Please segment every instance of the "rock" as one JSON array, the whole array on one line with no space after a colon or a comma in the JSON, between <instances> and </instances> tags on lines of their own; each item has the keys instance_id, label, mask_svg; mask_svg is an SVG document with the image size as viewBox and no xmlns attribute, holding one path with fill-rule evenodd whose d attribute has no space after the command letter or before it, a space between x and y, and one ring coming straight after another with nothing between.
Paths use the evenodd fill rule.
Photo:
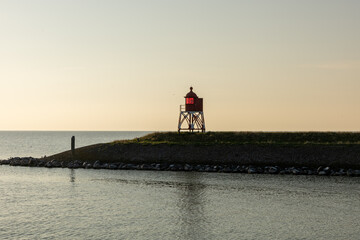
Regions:
<instances>
[{"instance_id":1,"label":"rock","mask_svg":"<svg viewBox=\"0 0 360 240\"><path fill-rule=\"evenodd\" d=\"M45 166L45 162L41 160L40 162L39 160L37 166L40 167L44 167Z\"/></svg>"},{"instance_id":2,"label":"rock","mask_svg":"<svg viewBox=\"0 0 360 240\"><path fill-rule=\"evenodd\" d=\"M163 170L163 171L168 169L169 165L166 163L162 163L161 166L161 170Z\"/></svg>"},{"instance_id":3,"label":"rock","mask_svg":"<svg viewBox=\"0 0 360 240\"><path fill-rule=\"evenodd\" d=\"M193 166L188 164L185 164L184 166L184 170L187 171L192 171L193 170Z\"/></svg>"},{"instance_id":4,"label":"rock","mask_svg":"<svg viewBox=\"0 0 360 240\"><path fill-rule=\"evenodd\" d=\"M28 166L33 167L37 166L38 163L36 159L30 159L28 165Z\"/></svg>"},{"instance_id":5,"label":"rock","mask_svg":"<svg viewBox=\"0 0 360 240\"><path fill-rule=\"evenodd\" d=\"M124 169L125 164L123 163L119 163L118 165L118 169Z\"/></svg>"},{"instance_id":6,"label":"rock","mask_svg":"<svg viewBox=\"0 0 360 240\"><path fill-rule=\"evenodd\" d=\"M52 168L52 166L51 162L46 162L45 165L45 167L50 168Z\"/></svg>"},{"instance_id":7,"label":"rock","mask_svg":"<svg viewBox=\"0 0 360 240\"><path fill-rule=\"evenodd\" d=\"M176 170L175 164L170 164L168 168L168 170L172 171L176 171L177 169Z\"/></svg>"},{"instance_id":8,"label":"rock","mask_svg":"<svg viewBox=\"0 0 360 240\"><path fill-rule=\"evenodd\" d=\"M319 170L318 175L323 175L321 176L328 175L328 173L324 171L320 171Z\"/></svg>"},{"instance_id":9,"label":"rock","mask_svg":"<svg viewBox=\"0 0 360 240\"><path fill-rule=\"evenodd\" d=\"M292 174L292 170L294 169L291 168L284 168L283 170L284 174Z\"/></svg>"},{"instance_id":10,"label":"rock","mask_svg":"<svg viewBox=\"0 0 360 240\"><path fill-rule=\"evenodd\" d=\"M224 168L220 171L225 173L229 173L233 172L232 168L229 166L224 166Z\"/></svg>"},{"instance_id":11,"label":"rock","mask_svg":"<svg viewBox=\"0 0 360 240\"><path fill-rule=\"evenodd\" d=\"M152 169L151 165L146 164L142 164L138 166L140 167L137 169L142 170L152 170Z\"/></svg>"},{"instance_id":12,"label":"rock","mask_svg":"<svg viewBox=\"0 0 360 240\"><path fill-rule=\"evenodd\" d=\"M158 171L162 170L161 165L162 164L155 164L155 165L153 169Z\"/></svg>"},{"instance_id":13,"label":"rock","mask_svg":"<svg viewBox=\"0 0 360 240\"><path fill-rule=\"evenodd\" d=\"M181 171L181 169L183 169L182 165L176 164L172 164L169 166L169 170L172 171Z\"/></svg>"},{"instance_id":14,"label":"rock","mask_svg":"<svg viewBox=\"0 0 360 240\"><path fill-rule=\"evenodd\" d=\"M181 164L176 164L176 167L178 171L183 171L184 170L184 166Z\"/></svg>"},{"instance_id":15,"label":"rock","mask_svg":"<svg viewBox=\"0 0 360 240\"><path fill-rule=\"evenodd\" d=\"M331 171L330 167L326 167L321 170L323 171L327 174L330 174L331 172Z\"/></svg>"},{"instance_id":16,"label":"rock","mask_svg":"<svg viewBox=\"0 0 360 240\"><path fill-rule=\"evenodd\" d=\"M95 161L94 165L93 163L93 168L96 169L100 169L102 165L100 161Z\"/></svg>"},{"instance_id":17,"label":"rock","mask_svg":"<svg viewBox=\"0 0 360 240\"><path fill-rule=\"evenodd\" d=\"M213 170L216 172L222 171L223 167L218 165L214 165Z\"/></svg>"},{"instance_id":18,"label":"rock","mask_svg":"<svg viewBox=\"0 0 360 240\"><path fill-rule=\"evenodd\" d=\"M196 171L203 172L205 171L205 167L202 165L198 165L195 167Z\"/></svg>"},{"instance_id":19,"label":"rock","mask_svg":"<svg viewBox=\"0 0 360 240\"><path fill-rule=\"evenodd\" d=\"M205 167L205 171L208 172L215 172L216 171L213 166L207 165Z\"/></svg>"},{"instance_id":20,"label":"rock","mask_svg":"<svg viewBox=\"0 0 360 240\"><path fill-rule=\"evenodd\" d=\"M297 175L301 174L301 171L295 168L293 168L291 172L293 173L291 174Z\"/></svg>"},{"instance_id":21,"label":"rock","mask_svg":"<svg viewBox=\"0 0 360 240\"><path fill-rule=\"evenodd\" d=\"M249 167L247 171L250 175L251 174L257 173L257 172L256 168L252 167Z\"/></svg>"},{"instance_id":22,"label":"rock","mask_svg":"<svg viewBox=\"0 0 360 240\"><path fill-rule=\"evenodd\" d=\"M10 160L3 160L2 159L1 164L6 165L10 164Z\"/></svg>"},{"instance_id":23,"label":"rock","mask_svg":"<svg viewBox=\"0 0 360 240\"><path fill-rule=\"evenodd\" d=\"M80 168L82 167L83 163L77 160L73 161L75 162L69 162L67 165L68 168L74 168L72 169Z\"/></svg>"},{"instance_id":24,"label":"rock","mask_svg":"<svg viewBox=\"0 0 360 240\"><path fill-rule=\"evenodd\" d=\"M152 170L158 170L156 169L156 165L157 164L153 163L149 165L151 171Z\"/></svg>"},{"instance_id":25,"label":"rock","mask_svg":"<svg viewBox=\"0 0 360 240\"><path fill-rule=\"evenodd\" d=\"M233 171L235 173L240 173L242 171L241 166L237 165L238 166L234 166Z\"/></svg>"},{"instance_id":26,"label":"rock","mask_svg":"<svg viewBox=\"0 0 360 240\"><path fill-rule=\"evenodd\" d=\"M126 164L125 170L126 169L130 170L134 170L138 169L138 165L132 164Z\"/></svg>"},{"instance_id":27,"label":"rock","mask_svg":"<svg viewBox=\"0 0 360 240\"><path fill-rule=\"evenodd\" d=\"M69 162L67 165L68 168L70 168L74 169L82 167L82 162L76 160L73 162Z\"/></svg>"},{"instance_id":28,"label":"rock","mask_svg":"<svg viewBox=\"0 0 360 240\"><path fill-rule=\"evenodd\" d=\"M341 173L339 171L335 171L330 175L333 176L341 176Z\"/></svg>"},{"instance_id":29,"label":"rock","mask_svg":"<svg viewBox=\"0 0 360 240\"><path fill-rule=\"evenodd\" d=\"M354 171L352 169L348 169L346 173L348 177L349 176L353 176L354 175Z\"/></svg>"},{"instance_id":30,"label":"rock","mask_svg":"<svg viewBox=\"0 0 360 240\"><path fill-rule=\"evenodd\" d=\"M127 164L123 163L119 165L118 168L122 170L126 170L127 168Z\"/></svg>"},{"instance_id":31,"label":"rock","mask_svg":"<svg viewBox=\"0 0 360 240\"><path fill-rule=\"evenodd\" d=\"M21 159L17 158L13 158L9 160L11 161L10 162L9 165L12 166L18 166L19 164L19 160Z\"/></svg>"},{"instance_id":32,"label":"rock","mask_svg":"<svg viewBox=\"0 0 360 240\"><path fill-rule=\"evenodd\" d=\"M243 165L241 167L240 165L239 172L242 173L247 173L247 167Z\"/></svg>"},{"instance_id":33,"label":"rock","mask_svg":"<svg viewBox=\"0 0 360 240\"><path fill-rule=\"evenodd\" d=\"M309 175L313 175L316 173L314 171L309 169L310 170L306 170L306 174Z\"/></svg>"},{"instance_id":34,"label":"rock","mask_svg":"<svg viewBox=\"0 0 360 240\"><path fill-rule=\"evenodd\" d=\"M203 170L203 167L200 165L196 165L194 168L195 171L198 171Z\"/></svg>"},{"instance_id":35,"label":"rock","mask_svg":"<svg viewBox=\"0 0 360 240\"><path fill-rule=\"evenodd\" d=\"M56 167L57 168L62 166L61 163L57 162L59 161L53 160L51 162L52 167Z\"/></svg>"},{"instance_id":36,"label":"rock","mask_svg":"<svg viewBox=\"0 0 360 240\"><path fill-rule=\"evenodd\" d=\"M113 170L116 169L117 169L117 165L115 164L109 164L109 167L108 168Z\"/></svg>"},{"instance_id":37,"label":"rock","mask_svg":"<svg viewBox=\"0 0 360 240\"><path fill-rule=\"evenodd\" d=\"M271 174L275 174L279 173L279 169L276 167L270 167L268 170L269 173Z\"/></svg>"},{"instance_id":38,"label":"rock","mask_svg":"<svg viewBox=\"0 0 360 240\"><path fill-rule=\"evenodd\" d=\"M20 166L29 166L29 162L31 158L24 158L20 160Z\"/></svg>"},{"instance_id":39,"label":"rock","mask_svg":"<svg viewBox=\"0 0 360 240\"><path fill-rule=\"evenodd\" d=\"M109 168L109 164L108 163L104 163L101 167L103 169L108 169Z\"/></svg>"},{"instance_id":40,"label":"rock","mask_svg":"<svg viewBox=\"0 0 360 240\"><path fill-rule=\"evenodd\" d=\"M83 162L79 161L80 160L75 160L73 164L73 168L81 168L83 166Z\"/></svg>"}]
</instances>

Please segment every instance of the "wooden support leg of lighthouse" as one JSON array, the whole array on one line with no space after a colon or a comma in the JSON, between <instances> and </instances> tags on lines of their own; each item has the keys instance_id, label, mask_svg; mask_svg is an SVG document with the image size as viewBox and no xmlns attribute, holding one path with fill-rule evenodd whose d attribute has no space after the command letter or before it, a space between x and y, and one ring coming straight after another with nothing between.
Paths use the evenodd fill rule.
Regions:
<instances>
[{"instance_id":1,"label":"wooden support leg of lighthouse","mask_svg":"<svg viewBox=\"0 0 360 240\"><path fill-rule=\"evenodd\" d=\"M186 130L180 127L182 126L182 125L184 121L188 122L186 123L189 124L189 114L185 111L181 111L179 116L178 131L179 133L182 130Z\"/></svg>"},{"instance_id":2,"label":"wooden support leg of lighthouse","mask_svg":"<svg viewBox=\"0 0 360 240\"><path fill-rule=\"evenodd\" d=\"M201 126L200 124L202 132L205 132L205 123L204 114L202 111L200 117L201 115Z\"/></svg>"},{"instance_id":3,"label":"wooden support leg of lighthouse","mask_svg":"<svg viewBox=\"0 0 360 240\"><path fill-rule=\"evenodd\" d=\"M203 132L205 131L205 127L204 118L203 112L197 112L194 114L195 124L196 127L194 128L199 131L201 130Z\"/></svg>"},{"instance_id":4,"label":"wooden support leg of lighthouse","mask_svg":"<svg viewBox=\"0 0 360 240\"><path fill-rule=\"evenodd\" d=\"M178 133L180 133L181 127L182 115L181 110L179 116L178 129Z\"/></svg>"},{"instance_id":5,"label":"wooden support leg of lighthouse","mask_svg":"<svg viewBox=\"0 0 360 240\"><path fill-rule=\"evenodd\" d=\"M191 122L191 115L188 113L190 112L182 111L180 113L178 127L178 132L180 132L182 130L189 130L189 127L187 128L182 128L183 123L186 122L187 126L189 126L190 126Z\"/></svg>"},{"instance_id":6,"label":"wooden support leg of lighthouse","mask_svg":"<svg viewBox=\"0 0 360 240\"><path fill-rule=\"evenodd\" d=\"M194 128L194 118L193 113L191 113L189 114L190 118L189 131L193 132Z\"/></svg>"},{"instance_id":7,"label":"wooden support leg of lighthouse","mask_svg":"<svg viewBox=\"0 0 360 240\"><path fill-rule=\"evenodd\" d=\"M195 129L199 131L201 130L203 132L205 131L205 127L204 120L203 112L196 112L195 114L194 112L195 126L196 126Z\"/></svg>"}]
</instances>

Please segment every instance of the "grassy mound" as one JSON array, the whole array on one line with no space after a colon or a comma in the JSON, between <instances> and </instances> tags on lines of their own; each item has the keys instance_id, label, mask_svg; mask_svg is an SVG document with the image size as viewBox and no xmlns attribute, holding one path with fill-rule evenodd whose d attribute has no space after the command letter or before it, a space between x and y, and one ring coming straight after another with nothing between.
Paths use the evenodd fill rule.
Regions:
<instances>
[{"instance_id":1,"label":"grassy mound","mask_svg":"<svg viewBox=\"0 0 360 240\"><path fill-rule=\"evenodd\" d=\"M317 167L322 166L358 168L360 155L360 133L342 132L217 132L195 133L157 132L138 138L99 144L78 148L74 156L68 151L47 157L46 161L68 162L78 160L90 163L97 161L113 163L150 164L154 163L181 164L189 163L193 164L214 165L218 164L227 165L288 166L306 166Z\"/></svg>"},{"instance_id":2,"label":"grassy mound","mask_svg":"<svg viewBox=\"0 0 360 240\"><path fill-rule=\"evenodd\" d=\"M136 143L145 144L168 144L187 145L191 144L200 145L227 144L227 145L240 144L267 144L294 145L314 144L337 145L360 144L360 132L217 132L195 133L160 132L154 132L143 137L131 140L116 141L112 144Z\"/></svg>"}]
</instances>

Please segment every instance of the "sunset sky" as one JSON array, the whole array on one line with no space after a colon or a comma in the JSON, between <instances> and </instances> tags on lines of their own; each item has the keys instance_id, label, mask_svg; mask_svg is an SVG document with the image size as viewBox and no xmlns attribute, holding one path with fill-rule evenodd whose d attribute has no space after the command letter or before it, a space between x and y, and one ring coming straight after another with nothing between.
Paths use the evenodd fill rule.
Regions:
<instances>
[{"instance_id":1,"label":"sunset sky","mask_svg":"<svg viewBox=\"0 0 360 240\"><path fill-rule=\"evenodd\" d=\"M123 130L176 131L180 104L184 104L184 97L192 85L199 97L204 98L204 111L207 131L360 131L360 0L271 0L255 1L225 0L136 0L132 1L88 0L31 0L0 0L0 130Z\"/></svg>"}]
</instances>

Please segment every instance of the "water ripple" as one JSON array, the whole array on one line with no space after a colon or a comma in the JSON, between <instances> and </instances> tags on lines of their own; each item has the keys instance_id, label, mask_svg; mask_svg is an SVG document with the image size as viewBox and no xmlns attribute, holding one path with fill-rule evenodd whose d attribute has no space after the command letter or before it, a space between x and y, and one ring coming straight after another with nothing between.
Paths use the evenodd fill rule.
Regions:
<instances>
[{"instance_id":1,"label":"water ripple","mask_svg":"<svg viewBox=\"0 0 360 240\"><path fill-rule=\"evenodd\" d=\"M330 239L355 239L359 234L360 225L358 217L360 213L359 192L360 180L355 178L325 178L296 176L229 174L135 171L78 170L60 169L23 168L0 166L0 239L290 239Z\"/></svg>"}]
</instances>

